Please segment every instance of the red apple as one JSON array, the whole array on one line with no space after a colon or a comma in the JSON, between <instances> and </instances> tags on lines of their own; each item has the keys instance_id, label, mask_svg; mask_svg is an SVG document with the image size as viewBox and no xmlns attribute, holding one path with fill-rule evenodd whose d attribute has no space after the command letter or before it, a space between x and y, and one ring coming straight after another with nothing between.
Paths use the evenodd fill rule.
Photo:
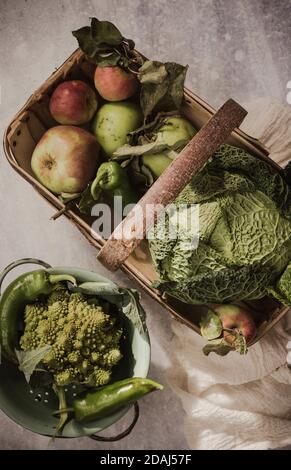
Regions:
<instances>
[{"instance_id":1,"label":"red apple","mask_svg":"<svg viewBox=\"0 0 291 470\"><path fill-rule=\"evenodd\" d=\"M99 67L96 68L94 80L95 86L98 92L105 100L110 101L118 101L125 100L132 96L137 90L139 82L134 74L126 72L125 70L117 66Z\"/></svg>"},{"instance_id":2,"label":"red apple","mask_svg":"<svg viewBox=\"0 0 291 470\"><path fill-rule=\"evenodd\" d=\"M97 171L99 150L99 145L95 137L84 129L73 126L58 126L49 129L43 136L36 146L32 156L31 165L33 171L40 182L48 189L57 194L66 193L78 193L84 190L88 184L94 177Z\"/></svg>"},{"instance_id":3,"label":"red apple","mask_svg":"<svg viewBox=\"0 0 291 470\"><path fill-rule=\"evenodd\" d=\"M256 326L251 314L247 309L236 305L227 304L229 305L223 305L215 306L213 309L217 314L222 322L223 328L227 329L234 330L241 333L245 337L246 343L250 342L254 337L256 333ZM233 335L229 332L225 331L224 334L224 338L228 343L232 344L235 339L235 335Z\"/></svg>"},{"instance_id":4,"label":"red apple","mask_svg":"<svg viewBox=\"0 0 291 470\"><path fill-rule=\"evenodd\" d=\"M49 105L51 114L56 121L61 124L72 125L81 125L86 123L91 120L97 109L97 102L96 95L93 89L83 81L77 80L73 80L71 81L66 81L62 83L56 88L51 97Z\"/></svg>"}]
</instances>

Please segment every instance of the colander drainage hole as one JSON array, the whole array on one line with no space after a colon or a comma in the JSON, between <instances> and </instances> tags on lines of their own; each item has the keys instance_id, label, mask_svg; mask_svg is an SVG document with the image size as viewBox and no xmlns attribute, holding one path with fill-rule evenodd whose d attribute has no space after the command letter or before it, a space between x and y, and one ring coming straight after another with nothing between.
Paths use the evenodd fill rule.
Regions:
<instances>
[{"instance_id":1,"label":"colander drainage hole","mask_svg":"<svg viewBox=\"0 0 291 470\"><path fill-rule=\"evenodd\" d=\"M41 402L42 398L41 394L37 394L35 397L35 401L40 402Z\"/></svg>"}]
</instances>

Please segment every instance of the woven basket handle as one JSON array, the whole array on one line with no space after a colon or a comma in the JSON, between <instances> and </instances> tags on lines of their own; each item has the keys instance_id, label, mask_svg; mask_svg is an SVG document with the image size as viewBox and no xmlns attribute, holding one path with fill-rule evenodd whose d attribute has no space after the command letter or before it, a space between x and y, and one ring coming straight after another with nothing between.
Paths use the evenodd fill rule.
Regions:
<instances>
[{"instance_id":1,"label":"woven basket handle","mask_svg":"<svg viewBox=\"0 0 291 470\"><path fill-rule=\"evenodd\" d=\"M151 187L113 232L98 254L98 258L104 266L113 271L120 267L139 244L155 221L162 213L168 204L172 203L183 189L200 170L221 144L225 142L233 130L241 124L247 113L238 103L230 99L217 111L192 139L165 171Z\"/></svg>"}]
</instances>

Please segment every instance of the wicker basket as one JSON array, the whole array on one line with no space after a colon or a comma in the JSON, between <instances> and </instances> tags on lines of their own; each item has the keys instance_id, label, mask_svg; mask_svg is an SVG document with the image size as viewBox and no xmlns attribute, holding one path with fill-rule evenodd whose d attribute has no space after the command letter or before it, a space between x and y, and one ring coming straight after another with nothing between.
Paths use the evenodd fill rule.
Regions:
<instances>
[{"instance_id":1,"label":"wicker basket","mask_svg":"<svg viewBox=\"0 0 291 470\"><path fill-rule=\"evenodd\" d=\"M57 210L61 210L64 206L57 197L38 182L32 173L30 165L31 156L36 144L47 129L56 124L49 113L48 104L51 93L60 82L67 79L82 79L89 82L93 79L94 65L88 61L81 51L77 49L46 81L27 101L8 126L4 135L4 151L9 162L14 169L35 188L38 193L54 206ZM157 276L154 269L146 242L143 242L123 264L121 269L178 320L200 334L199 323L204 308L186 304L171 298L162 298L158 292L150 286ZM257 341L287 313L288 309L271 298L266 298L248 303L254 312L259 326L257 336L253 342ZM198 129L202 127L214 113L213 109L190 91L185 89L185 98L182 112L193 124ZM231 134L228 143L241 147L253 155L268 162L280 172L280 167L269 158L268 153L261 143L245 134L241 130L236 130ZM82 233L93 246L100 250L106 242L96 233L92 232L91 225L92 221L91 217L80 214L77 209L67 209L64 214Z\"/></svg>"}]
</instances>

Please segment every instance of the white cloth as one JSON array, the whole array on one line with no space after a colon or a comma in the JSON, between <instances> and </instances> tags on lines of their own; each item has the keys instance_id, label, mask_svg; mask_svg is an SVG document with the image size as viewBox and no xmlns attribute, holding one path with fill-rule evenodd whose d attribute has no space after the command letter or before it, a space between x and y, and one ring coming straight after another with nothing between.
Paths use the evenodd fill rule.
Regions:
<instances>
[{"instance_id":1,"label":"white cloth","mask_svg":"<svg viewBox=\"0 0 291 470\"><path fill-rule=\"evenodd\" d=\"M283 447L291 444L291 371L287 364L287 344L291 337L291 311L283 320L250 349L246 356L241 356L233 351L224 358L212 353L207 357L201 352L205 341L190 329L176 322L173 323L174 335L171 346L171 368L167 373L168 382L180 398L186 413L185 424L185 433L190 449L229 449L267 449ZM271 157L284 166L291 157L291 108L277 103L260 100L247 106L249 113L242 128L246 132L262 141L271 153Z\"/></svg>"}]
</instances>

